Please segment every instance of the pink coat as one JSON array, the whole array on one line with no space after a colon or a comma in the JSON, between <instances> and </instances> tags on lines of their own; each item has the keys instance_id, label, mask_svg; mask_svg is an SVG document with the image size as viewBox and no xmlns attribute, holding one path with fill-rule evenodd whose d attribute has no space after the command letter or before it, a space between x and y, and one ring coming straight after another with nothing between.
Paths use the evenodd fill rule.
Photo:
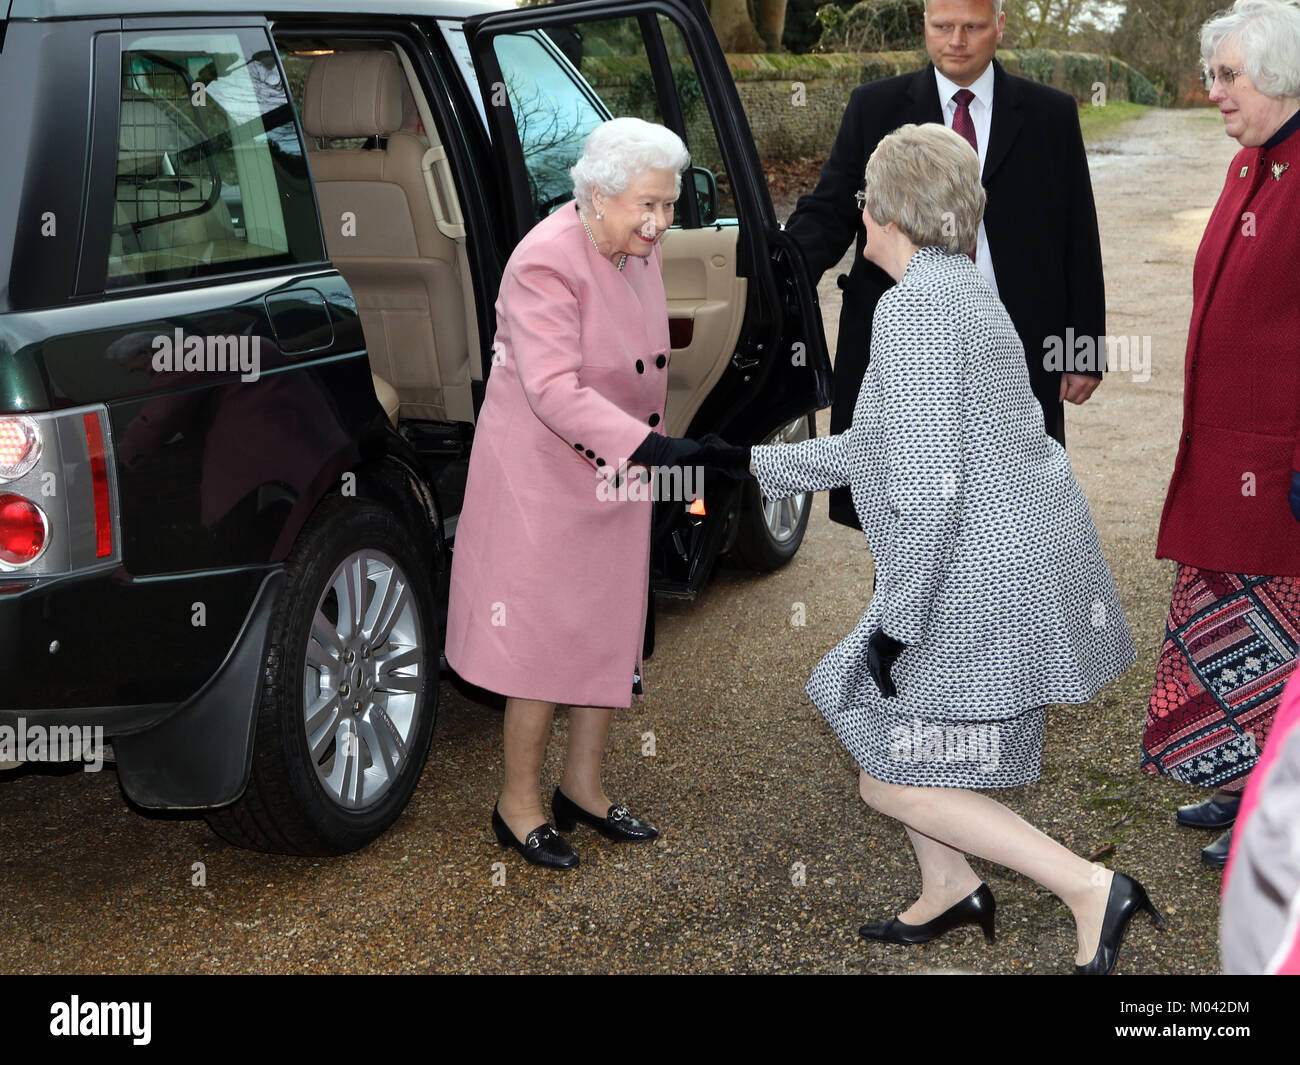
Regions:
<instances>
[{"instance_id":1,"label":"pink coat","mask_svg":"<svg viewBox=\"0 0 1300 1065\"><path fill-rule=\"evenodd\" d=\"M647 261L630 256L623 272L594 249L572 202L539 223L518 245L505 268L496 309L498 325L492 367L474 438L464 505L455 534L446 640L446 660L467 682L509 696L575 705L629 707L635 668L639 668L647 609L651 502L609 489L616 472L654 427L663 432L670 348L661 251L657 246Z\"/></svg>"},{"instance_id":2,"label":"pink coat","mask_svg":"<svg viewBox=\"0 0 1300 1065\"><path fill-rule=\"evenodd\" d=\"M1234 826L1229 861L1224 875L1220 941L1225 973L1236 974L1274 973L1300 976L1300 828L1300 675L1298 670L1286 684L1267 742L1249 778Z\"/></svg>"}]
</instances>

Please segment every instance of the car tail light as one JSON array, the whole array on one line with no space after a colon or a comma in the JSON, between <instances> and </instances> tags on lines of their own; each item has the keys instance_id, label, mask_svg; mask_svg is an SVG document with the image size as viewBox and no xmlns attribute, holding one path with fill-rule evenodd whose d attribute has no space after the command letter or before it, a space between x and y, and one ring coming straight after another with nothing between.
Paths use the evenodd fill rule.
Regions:
<instances>
[{"instance_id":1,"label":"car tail light","mask_svg":"<svg viewBox=\"0 0 1300 1065\"><path fill-rule=\"evenodd\" d=\"M112 422L104 405L98 405L47 412L0 414L0 563L0 599L29 582L116 564L120 560L121 538Z\"/></svg>"},{"instance_id":2,"label":"car tail light","mask_svg":"<svg viewBox=\"0 0 1300 1065\"><path fill-rule=\"evenodd\" d=\"M13 494L0 494L0 563L12 566L24 566L38 558L46 545L48 530L48 522L42 510L25 497Z\"/></svg>"},{"instance_id":3,"label":"car tail light","mask_svg":"<svg viewBox=\"0 0 1300 1065\"><path fill-rule=\"evenodd\" d=\"M94 507L95 549L97 558L109 557L112 552L112 528L109 489L102 429L98 412L89 412L84 415L83 422L85 429L88 455L91 473Z\"/></svg>"},{"instance_id":4,"label":"car tail light","mask_svg":"<svg viewBox=\"0 0 1300 1065\"><path fill-rule=\"evenodd\" d=\"M14 480L23 476L33 468L40 459L42 448L41 432L35 421L25 417L0 417L0 482Z\"/></svg>"}]
</instances>

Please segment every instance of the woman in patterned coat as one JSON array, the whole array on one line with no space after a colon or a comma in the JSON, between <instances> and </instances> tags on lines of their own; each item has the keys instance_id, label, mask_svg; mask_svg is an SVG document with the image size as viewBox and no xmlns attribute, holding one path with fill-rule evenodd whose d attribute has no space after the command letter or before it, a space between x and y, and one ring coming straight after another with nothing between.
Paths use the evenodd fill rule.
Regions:
<instances>
[{"instance_id":1,"label":"woman in patterned coat","mask_svg":"<svg viewBox=\"0 0 1300 1065\"><path fill-rule=\"evenodd\" d=\"M1268 738L1284 686L1295 667L1300 631L1300 429L1300 92L1300 6L1275 0L1239 0L1231 10L1206 22L1200 38L1210 97L1223 114L1226 132L1241 144L1196 255L1193 277L1193 307L1185 359L1184 414L1179 448L1161 519L1156 555L1178 563L1143 736L1143 769L1215 791L1205 801L1179 808L1176 820L1189 828L1226 831L1201 852L1205 863L1225 865L1242 792Z\"/></svg>"},{"instance_id":2,"label":"woman in patterned coat","mask_svg":"<svg viewBox=\"0 0 1300 1065\"><path fill-rule=\"evenodd\" d=\"M860 624L817 665L806 690L861 768L860 793L869 805L903 823L921 865L921 897L896 918L862 927L865 938L898 943L923 943L959 924L978 923L992 940L994 899L964 857L971 853L1022 872L1056 893L1072 910L1078 933L1077 969L1082 972L1109 972L1128 919L1141 907L1160 920L1140 883L1078 857L978 789L1020 786L1039 779L1046 703L1084 703L1136 660L1134 646L1089 510L1062 448L1045 433L1042 412L1030 389L1023 348L1010 319L969 256L985 206L977 156L963 137L938 124L905 126L881 141L866 169L864 254L897 280L875 310L870 364L848 432L799 444L752 447L752 468L767 499L848 485L871 549L876 574L874 593Z\"/></svg>"},{"instance_id":3,"label":"woman in patterned coat","mask_svg":"<svg viewBox=\"0 0 1300 1065\"><path fill-rule=\"evenodd\" d=\"M669 226L689 155L673 131L633 118L619 118L594 129L574 170L575 198L536 225L513 251L500 285L494 362L475 433L450 580L446 657L453 669L471 683L506 696L503 786L490 822L499 842L535 864L568 870L579 858L543 814L539 794L540 772L557 702L571 706L568 754L563 779L551 798L555 824L563 832L582 822L615 841L651 841L659 834L606 796L599 774L613 707L628 707L638 682L647 606L652 503L640 494L609 490L629 464L672 465L699 446L662 436L670 345L659 239Z\"/></svg>"}]
</instances>

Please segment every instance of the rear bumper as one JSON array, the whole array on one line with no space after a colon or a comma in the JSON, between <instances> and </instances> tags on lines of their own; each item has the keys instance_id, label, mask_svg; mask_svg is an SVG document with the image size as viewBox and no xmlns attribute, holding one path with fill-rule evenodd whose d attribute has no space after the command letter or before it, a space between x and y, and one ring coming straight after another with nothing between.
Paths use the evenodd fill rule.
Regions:
<instances>
[{"instance_id":1,"label":"rear bumper","mask_svg":"<svg viewBox=\"0 0 1300 1065\"><path fill-rule=\"evenodd\" d=\"M262 690L262 668L273 609L285 579L282 568L262 573L251 603L219 663L196 692L178 701L24 709L0 709L0 724L16 728L59 725L101 726L114 747L120 782L129 799L148 808L195 809L224 805L237 799L246 786L251 765L254 727ZM127 675L140 667L139 659L121 665Z\"/></svg>"},{"instance_id":2,"label":"rear bumper","mask_svg":"<svg viewBox=\"0 0 1300 1065\"><path fill-rule=\"evenodd\" d=\"M196 694L219 669L242 630L267 574L279 567L261 566L132 579L120 567L53 578L25 585L0 579L0 724L22 716L31 722L102 725L108 733L123 734L153 725L168 711Z\"/></svg>"}]
</instances>

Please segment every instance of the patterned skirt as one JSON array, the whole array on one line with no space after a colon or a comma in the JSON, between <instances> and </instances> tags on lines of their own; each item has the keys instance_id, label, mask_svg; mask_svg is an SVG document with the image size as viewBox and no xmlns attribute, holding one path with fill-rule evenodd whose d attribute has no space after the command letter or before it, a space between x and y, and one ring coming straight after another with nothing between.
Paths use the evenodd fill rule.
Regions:
<instances>
[{"instance_id":1,"label":"patterned skirt","mask_svg":"<svg viewBox=\"0 0 1300 1065\"><path fill-rule=\"evenodd\" d=\"M1019 787L1036 782L1041 777L1041 760L1045 731L1046 707L1033 708L1011 718L977 722L920 717L866 706L853 708L843 714L823 714L860 767L877 780L903 786L984 789Z\"/></svg>"},{"instance_id":2,"label":"patterned skirt","mask_svg":"<svg viewBox=\"0 0 1300 1065\"><path fill-rule=\"evenodd\" d=\"M1300 576L1275 577L1228 574L1178 564L1164 642L1159 657L1144 730L1142 768L1192 784L1241 791L1268 737L1284 685L1295 667L1300 636Z\"/></svg>"}]
</instances>

